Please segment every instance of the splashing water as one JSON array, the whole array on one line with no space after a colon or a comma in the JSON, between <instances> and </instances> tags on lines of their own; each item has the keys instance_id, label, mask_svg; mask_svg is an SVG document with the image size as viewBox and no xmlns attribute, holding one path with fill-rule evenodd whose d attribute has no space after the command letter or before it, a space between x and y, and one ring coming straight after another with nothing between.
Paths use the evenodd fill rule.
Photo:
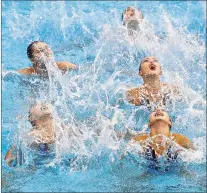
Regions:
<instances>
[{"instance_id":1,"label":"splashing water","mask_svg":"<svg viewBox=\"0 0 207 193\"><path fill-rule=\"evenodd\" d=\"M55 120L57 140L54 145L54 154L42 162L40 157L36 161L37 166L32 166L35 155L31 156L31 150L26 147L25 152L26 166L11 170L3 162L3 174L5 181L4 190L35 191L144 191L205 191L205 174L204 169L206 161L205 135L206 131L205 93L206 77L205 60L206 56L205 47L205 22L206 2L137 2L66 2L3 2L2 13L2 27L3 103L3 121L2 130L3 142L2 153L3 157L12 144L18 144L31 127L28 121L28 110L33 103L38 100L52 103L55 110ZM180 154L179 166L173 171L163 173L148 171L146 161L139 155L140 149L139 145L128 145L118 139L116 135L117 131L124 131L128 128L141 132L148 132L147 123L150 111L145 107L137 107L128 103L125 98L126 90L142 84L141 79L138 75L139 64L142 58L149 55L153 55L161 62L163 74L162 81L177 85L181 91L182 101L174 100L168 110L173 121L173 132L182 133L192 139L197 150L195 152L185 151ZM28 77L17 74L15 70L28 66L29 62L26 55L26 48L33 40L41 40L51 45L55 57L44 61L48 72L48 80L42 79L37 76ZM137 34L130 36L120 21L122 10L131 5L138 7L143 13L144 19ZM70 61L79 65L79 70L62 74L56 65L55 61L64 61ZM120 156L126 151L128 152L124 159L120 161ZM7 179L15 179L15 185ZM158 185L160 179L163 185ZM20 169L24 174L19 174ZM40 180L44 182L42 187ZM67 186L62 182L66 182Z\"/></svg>"}]
</instances>

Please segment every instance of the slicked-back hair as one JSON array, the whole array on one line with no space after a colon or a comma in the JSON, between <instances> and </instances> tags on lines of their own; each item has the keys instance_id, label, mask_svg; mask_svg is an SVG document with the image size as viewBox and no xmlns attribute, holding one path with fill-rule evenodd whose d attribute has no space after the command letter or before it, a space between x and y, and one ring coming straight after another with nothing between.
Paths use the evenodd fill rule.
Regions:
<instances>
[{"instance_id":1,"label":"slicked-back hair","mask_svg":"<svg viewBox=\"0 0 207 193\"><path fill-rule=\"evenodd\" d=\"M139 67L139 73L141 70L141 66L142 62L141 60Z\"/></svg>"},{"instance_id":2,"label":"slicked-back hair","mask_svg":"<svg viewBox=\"0 0 207 193\"><path fill-rule=\"evenodd\" d=\"M27 48L27 55L29 59L32 59L33 57L33 46L38 43L43 41L34 41L32 43L31 42ZM43 42L43 43L44 43L45 42Z\"/></svg>"},{"instance_id":3,"label":"slicked-back hair","mask_svg":"<svg viewBox=\"0 0 207 193\"><path fill-rule=\"evenodd\" d=\"M124 13L122 13L121 17L121 21L123 21L124 17Z\"/></svg>"},{"instance_id":4,"label":"slicked-back hair","mask_svg":"<svg viewBox=\"0 0 207 193\"><path fill-rule=\"evenodd\" d=\"M132 8L130 9L135 9L135 13L136 11L136 10L141 13L141 16L143 20L144 18L144 17L141 11L142 10L137 9L139 8L133 7L129 6L131 7L127 7L123 12L121 17L121 21L123 21L124 17L125 12L126 14L127 9Z\"/></svg>"}]
</instances>

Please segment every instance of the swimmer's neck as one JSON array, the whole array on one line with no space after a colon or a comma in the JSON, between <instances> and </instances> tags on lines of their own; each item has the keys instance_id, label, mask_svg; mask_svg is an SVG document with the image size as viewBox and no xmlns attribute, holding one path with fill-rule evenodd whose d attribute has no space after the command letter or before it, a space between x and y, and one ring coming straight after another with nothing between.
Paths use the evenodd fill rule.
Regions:
<instances>
[{"instance_id":1,"label":"swimmer's neck","mask_svg":"<svg viewBox=\"0 0 207 193\"><path fill-rule=\"evenodd\" d=\"M151 127L150 136L151 137L155 135L157 135L161 134L159 135L165 135L163 136L169 137L170 133L170 129L168 124L165 122L161 120L156 121Z\"/></svg>"},{"instance_id":2,"label":"swimmer's neck","mask_svg":"<svg viewBox=\"0 0 207 193\"><path fill-rule=\"evenodd\" d=\"M46 70L44 69L39 68L40 64L38 63L33 62L33 67L35 75L36 74L47 76L48 75Z\"/></svg>"},{"instance_id":3,"label":"swimmer's neck","mask_svg":"<svg viewBox=\"0 0 207 193\"><path fill-rule=\"evenodd\" d=\"M161 88L161 84L160 77L158 76L151 76L149 77L142 77L144 82L144 86L148 88L149 89L160 89Z\"/></svg>"},{"instance_id":4,"label":"swimmer's neck","mask_svg":"<svg viewBox=\"0 0 207 193\"><path fill-rule=\"evenodd\" d=\"M38 66L39 66L38 63L34 63L33 61L33 66L35 74L39 74L38 71L39 73Z\"/></svg>"}]
</instances>

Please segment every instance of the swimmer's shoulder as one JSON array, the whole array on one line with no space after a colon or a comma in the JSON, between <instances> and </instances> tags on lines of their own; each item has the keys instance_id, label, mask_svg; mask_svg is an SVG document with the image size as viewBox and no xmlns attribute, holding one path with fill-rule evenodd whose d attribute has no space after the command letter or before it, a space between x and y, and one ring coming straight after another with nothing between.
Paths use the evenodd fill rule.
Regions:
<instances>
[{"instance_id":1,"label":"swimmer's shoulder","mask_svg":"<svg viewBox=\"0 0 207 193\"><path fill-rule=\"evenodd\" d=\"M174 138L177 144L178 144L183 147L187 149L195 149L193 145L189 139L184 135L176 133L172 133L172 135Z\"/></svg>"},{"instance_id":2,"label":"swimmer's shoulder","mask_svg":"<svg viewBox=\"0 0 207 193\"><path fill-rule=\"evenodd\" d=\"M141 135L137 135L133 137L134 140L140 142L140 141L144 141L150 136L147 134L139 134Z\"/></svg>"},{"instance_id":3,"label":"swimmer's shoulder","mask_svg":"<svg viewBox=\"0 0 207 193\"><path fill-rule=\"evenodd\" d=\"M142 87L136 87L138 88L133 88L127 91L127 95L128 101L136 105L140 105L140 103L141 103L139 98L140 96L140 92L142 89Z\"/></svg>"},{"instance_id":4,"label":"swimmer's shoulder","mask_svg":"<svg viewBox=\"0 0 207 193\"><path fill-rule=\"evenodd\" d=\"M71 70L76 69L78 69L78 66L70 62L64 61L57 61L56 63L59 69L63 71Z\"/></svg>"},{"instance_id":5,"label":"swimmer's shoulder","mask_svg":"<svg viewBox=\"0 0 207 193\"><path fill-rule=\"evenodd\" d=\"M185 141L189 141L189 140L185 135L176 133L172 133L172 135L176 141L177 142Z\"/></svg>"},{"instance_id":6,"label":"swimmer's shoulder","mask_svg":"<svg viewBox=\"0 0 207 193\"><path fill-rule=\"evenodd\" d=\"M179 88L178 86L174 84L162 83L163 87L168 90L172 90L170 91L174 94L179 94L180 93Z\"/></svg>"},{"instance_id":7,"label":"swimmer's shoulder","mask_svg":"<svg viewBox=\"0 0 207 193\"><path fill-rule=\"evenodd\" d=\"M17 70L17 72L21 74L28 75L35 74L35 71L33 67L28 67L26 68L25 68Z\"/></svg>"},{"instance_id":8,"label":"swimmer's shoulder","mask_svg":"<svg viewBox=\"0 0 207 193\"><path fill-rule=\"evenodd\" d=\"M140 88L142 87L135 87L137 88L133 88L129 90L128 89L128 93L132 94L136 94L140 92Z\"/></svg>"}]
</instances>

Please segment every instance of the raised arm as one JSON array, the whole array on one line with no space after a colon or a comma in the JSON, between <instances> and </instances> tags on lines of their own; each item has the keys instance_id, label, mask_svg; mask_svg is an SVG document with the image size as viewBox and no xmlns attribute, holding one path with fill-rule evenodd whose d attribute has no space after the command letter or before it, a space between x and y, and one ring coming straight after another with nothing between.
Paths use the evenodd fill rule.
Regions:
<instances>
[{"instance_id":1,"label":"raised arm","mask_svg":"<svg viewBox=\"0 0 207 193\"><path fill-rule=\"evenodd\" d=\"M56 62L57 65L60 70L65 71L69 70L78 69L78 66L72 63L63 61L60 61Z\"/></svg>"},{"instance_id":2,"label":"raised arm","mask_svg":"<svg viewBox=\"0 0 207 193\"><path fill-rule=\"evenodd\" d=\"M141 104L139 96L139 88L135 88L133 89L132 89L128 91L127 92L127 98L129 102L138 106L141 105Z\"/></svg>"}]
</instances>

